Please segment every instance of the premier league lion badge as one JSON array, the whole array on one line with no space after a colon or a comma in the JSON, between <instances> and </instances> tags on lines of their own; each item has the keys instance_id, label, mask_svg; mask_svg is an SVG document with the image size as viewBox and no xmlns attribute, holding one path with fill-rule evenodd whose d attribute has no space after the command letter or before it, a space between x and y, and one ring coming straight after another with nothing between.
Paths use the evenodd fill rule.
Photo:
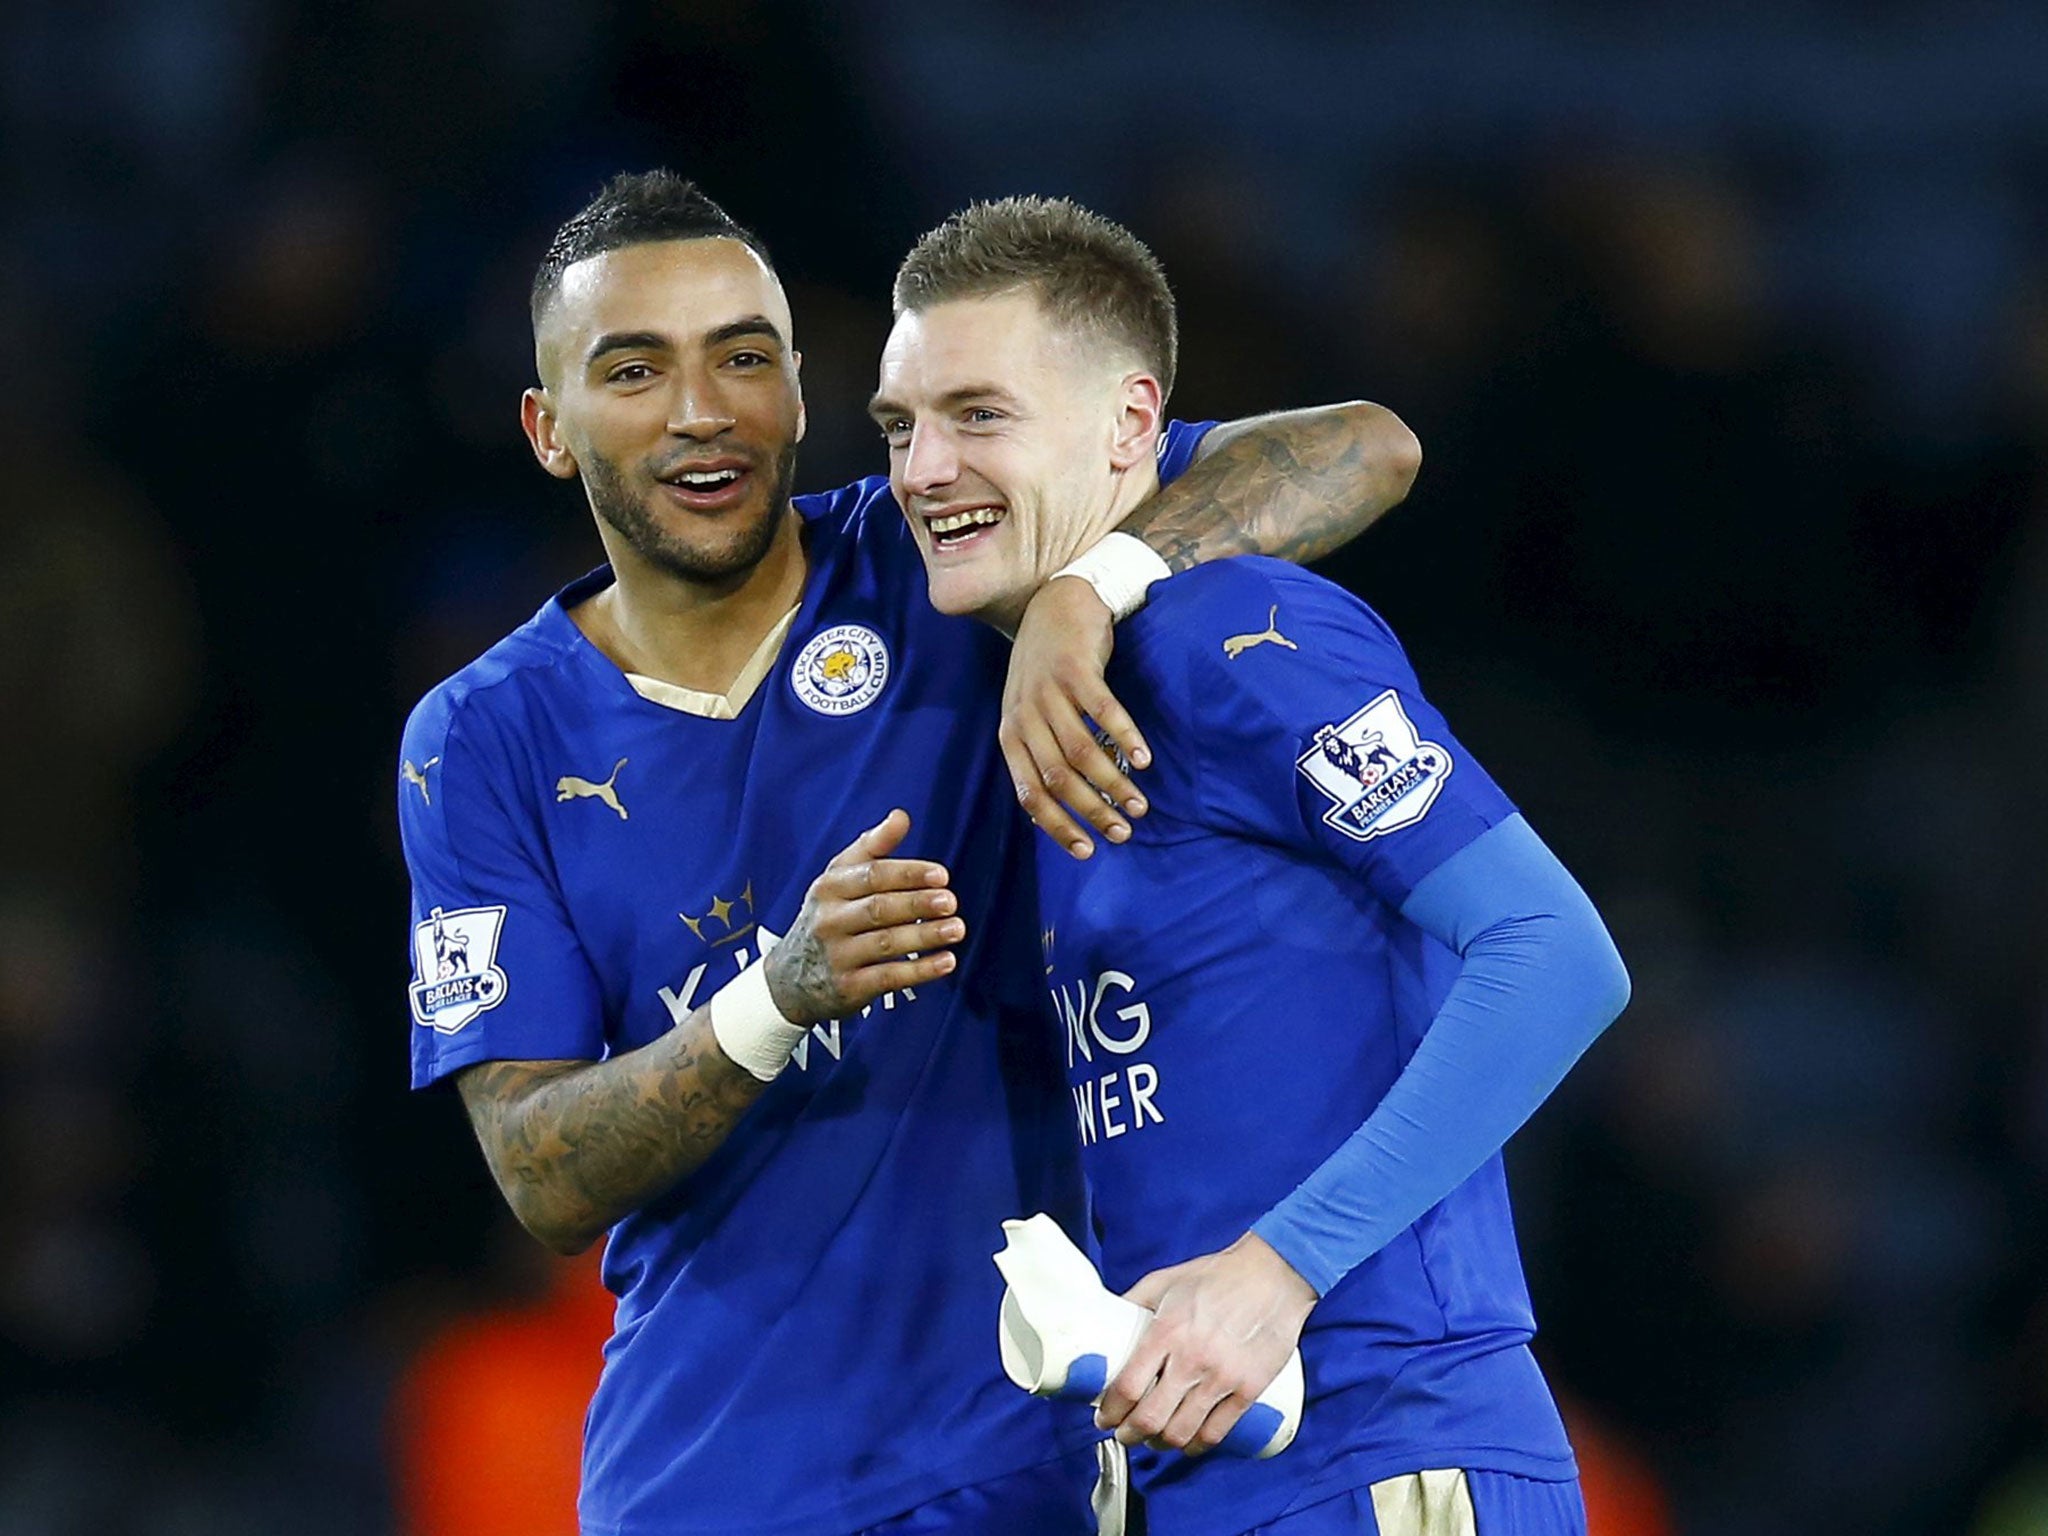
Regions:
<instances>
[{"instance_id":1,"label":"premier league lion badge","mask_svg":"<svg viewBox=\"0 0 2048 1536\"><path fill-rule=\"evenodd\" d=\"M415 926L415 981L410 989L413 1016L418 1024L451 1035L503 1000L507 987L506 973L496 965L496 952L507 909L503 906L447 911L434 907L428 920Z\"/></svg>"},{"instance_id":2,"label":"premier league lion badge","mask_svg":"<svg viewBox=\"0 0 2048 1536\"><path fill-rule=\"evenodd\" d=\"M1426 814L1453 768L1453 759L1442 745L1421 740L1394 691L1390 688L1340 725L1323 725L1316 730L1313 743L1297 760L1298 770L1334 803L1322 817L1326 825L1355 840L1364 841L1418 822Z\"/></svg>"},{"instance_id":3,"label":"premier league lion badge","mask_svg":"<svg viewBox=\"0 0 2048 1536\"><path fill-rule=\"evenodd\" d=\"M819 632L802 648L791 669L791 684L798 697L812 710L831 716L847 716L866 708L882 691L890 672L889 654L881 638L873 630L859 624L840 624Z\"/></svg>"}]
</instances>

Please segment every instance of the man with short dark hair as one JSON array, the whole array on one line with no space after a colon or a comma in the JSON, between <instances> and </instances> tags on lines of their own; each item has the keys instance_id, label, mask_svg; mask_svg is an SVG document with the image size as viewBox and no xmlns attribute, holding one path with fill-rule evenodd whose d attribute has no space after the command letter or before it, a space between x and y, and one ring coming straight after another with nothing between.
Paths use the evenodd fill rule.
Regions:
<instances>
[{"instance_id":1,"label":"man with short dark hair","mask_svg":"<svg viewBox=\"0 0 2048 1536\"><path fill-rule=\"evenodd\" d=\"M491 1169L523 1224L564 1253L606 1234L605 1279L619 1297L618 1324L587 1424L581 1524L593 1536L961 1531L1034 1533L1085 1529L1094 1433L1017 1398L996 1370L990 1236L1001 1219L1043 1206L1079 1230L1079 1182L1052 1061L1036 1022L1029 851L995 738L1009 649L986 630L933 614L915 549L880 477L817 498L788 496L804 417L790 309L761 245L680 177L619 177L558 233L534 285L537 385L523 397L524 430L546 471L583 484L608 561L423 700L406 726L398 805L414 889L413 1082L455 1077ZM1399 499L1413 470L1412 438L1377 407L1352 406L1270 420L1194 465L1199 431L1174 427L1160 475L1178 480L1128 523L1182 562L1268 539L1216 497L1229 484L1304 555L1328 547ZM1026 702L1009 716L1036 810L1088 841L1054 796L1111 838L1128 825L1091 787L1119 783L1073 741L1083 711L1112 724L1099 677L1110 615L1085 579L1056 582L1014 654ZM455 975L434 966L435 937L466 952Z\"/></svg>"},{"instance_id":2,"label":"man with short dark hair","mask_svg":"<svg viewBox=\"0 0 2048 1536\"><path fill-rule=\"evenodd\" d=\"M1334 585L1280 562L1250 558L1204 565L1160 584L1123 630L1108 678L1160 758L1148 781L1152 810L1128 842L1085 864L1040 846L1042 972L1056 1009L1107 1283L1155 1314L1101 1394L1099 1422L1127 1446L1155 1536L1377 1532L1382 1536L1577 1536L1585 1530L1571 1450L1527 1343L1533 1331L1498 1151L1626 1001L1628 980L1592 905L1425 700L1404 654L1378 617ZM1170 294L1156 263L1126 231L1071 204L1013 198L969 208L928 235L905 261L872 412L890 442L891 478L944 610L1012 627L1045 582L1149 497L1172 368ZM1293 1443L1266 1461L1211 1456L1300 1345L1308 1397Z\"/></svg>"}]
</instances>

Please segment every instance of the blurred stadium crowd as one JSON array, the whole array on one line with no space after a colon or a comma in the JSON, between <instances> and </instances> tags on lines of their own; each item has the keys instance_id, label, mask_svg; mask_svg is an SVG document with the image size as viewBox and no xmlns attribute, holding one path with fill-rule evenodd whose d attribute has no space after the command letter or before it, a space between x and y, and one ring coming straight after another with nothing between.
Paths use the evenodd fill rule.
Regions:
<instances>
[{"instance_id":1,"label":"blurred stadium crowd","mask_svg":"<svg viewBox=\"0 0 2048 1536\"><path fill-rule=\"evenodd\" d=\"M971 196L1066 191L1131 224L1161 254L1184 307L1179 415L1222 416L1363 394L1403 413L1427 453L1412 503L1328 568L1389 616L1444 710L1599 899L1635 974L1635 1006L1510 1152L1549 1368L1619 1487L1608 1536L2048 1532L2048 1058L2042 1051L2048 653L2048 19L2033 5L1523 6L983 4L478 0L18 0L0 20L0 355L8 359L0 544L0 1533L10 1536L452 1532L488 1523L452 1491L482 1403L524 1435L585 1386L605 1320L586 1265L559 1269L504 1218L451 1095L406 1095L405 888L392 819L396 734L409 703L596 558L584 510L531 466L513 411L528 374L524 286L548 230L614 168L673 163L768 237L791 289L812 419L798 484L822 489L882 463L864 416L894 259L920 230ZM497 1464L533 1511L565 1496L524 1452Z\"/></svg>"}]
</instances>

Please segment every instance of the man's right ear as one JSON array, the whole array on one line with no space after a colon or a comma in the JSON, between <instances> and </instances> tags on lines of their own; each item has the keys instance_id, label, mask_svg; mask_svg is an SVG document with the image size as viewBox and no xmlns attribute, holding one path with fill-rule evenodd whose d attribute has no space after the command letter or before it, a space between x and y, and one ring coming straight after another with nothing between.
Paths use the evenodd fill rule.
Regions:
<instances>
[{"instance_id":1,"label":"man's right ear","mask_svg":"<svg viewBox=\"0 0 2048 1536\"><path fill-rule=\"evenodd\" d=\"M567 480L578 476L578 466L573 454L561 438L547 392L544 388L531 387L524 391L521 401L521 424L536 457L546 472L557 478Z\"/></svg>"}]
</instances>

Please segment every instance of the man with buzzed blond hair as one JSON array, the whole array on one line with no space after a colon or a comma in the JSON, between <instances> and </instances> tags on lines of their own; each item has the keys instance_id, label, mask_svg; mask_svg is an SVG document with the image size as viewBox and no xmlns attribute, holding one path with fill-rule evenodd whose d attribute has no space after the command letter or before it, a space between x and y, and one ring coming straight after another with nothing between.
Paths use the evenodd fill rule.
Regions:
<instances>
[{"instance_id":1,"label":"man with buzzed blond hair","mask_svg":"<svg viewBox=\"0 0 2048 1536\"><path fill-rule=\"evenodd\" d=\"M1110 1286L1155 1313L1101 1396L1098 1422L1126 1446L1154 1535L1578 1536L1585 1528L1571 1449L1528 1345L1534 1328L1510 1218L1499 1149L1626 1002L1628 979L1592 905L1423 697L1407 658L1378 616L1333 584L1271 559L1206 564L1161 582L1121 629L1107 681L1158 758L1146 781L1151 810L1127 842L1084 864L1040 843L1042 960ZM892 484L926 563L935 606L1012 629L1049 578L1100 545L1157 487L1155 456L1176 364L1172 298L1159 264L1129 232L1065 200L1019 198L972 206L925 236L902 265L872 413L889 441ZM1265 1461L1213 1453L1299 1346L1308 1396L1293 1443Z\"/></svg>"}]
</instances>

